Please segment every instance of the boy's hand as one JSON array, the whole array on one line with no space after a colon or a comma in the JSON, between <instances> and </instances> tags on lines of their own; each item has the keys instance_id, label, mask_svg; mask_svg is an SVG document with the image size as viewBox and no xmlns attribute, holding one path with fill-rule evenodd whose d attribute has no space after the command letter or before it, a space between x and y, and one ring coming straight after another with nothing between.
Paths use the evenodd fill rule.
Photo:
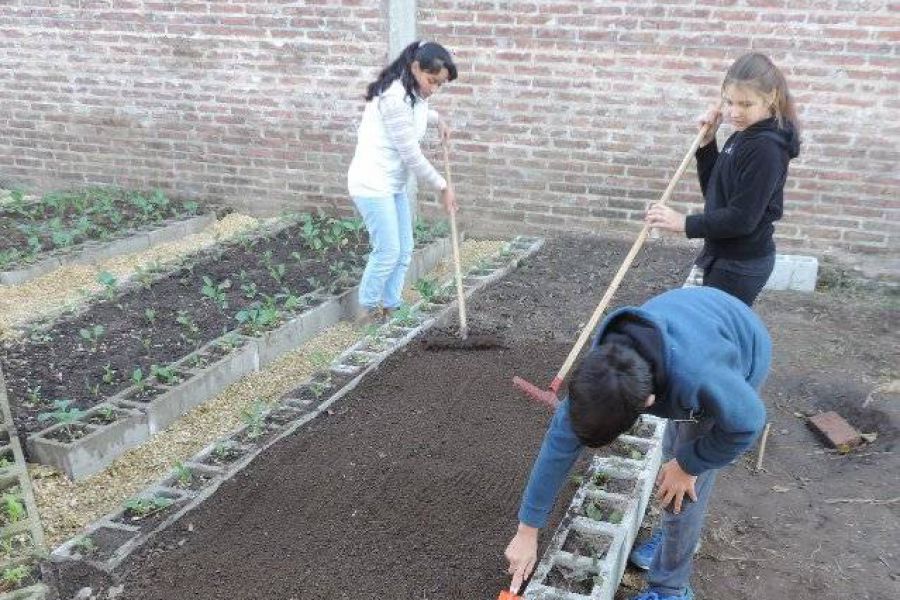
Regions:
<instances>
[{"instance_id":1,"label":"boy's hand","mask_svg":"<svg viewBox=\"0 0 900 600\"><path fill-rule=\"evenodd\" d=\"M538 529L520 523L516 534L505 549L505 556L509 563L508 573L513 576L510 589L517 596L523 583L528 577L534 568L537 557L537 547Z\"/></svg>"},{"instance_id":2,"label":"boy's hand","mask_svg":"<svg viewBox=\"0 0 900 600\"><path fill-rule=\"evenodd\" d=\"M673 512L678 515L681 511L684 495L688 495L692 501L697 501L697 495L695 489L696 476L690 475L683 470L674 458L663 465L657 478L657 497L662 508L666 508L674 501Z\"/></svg>"}]
</instances>

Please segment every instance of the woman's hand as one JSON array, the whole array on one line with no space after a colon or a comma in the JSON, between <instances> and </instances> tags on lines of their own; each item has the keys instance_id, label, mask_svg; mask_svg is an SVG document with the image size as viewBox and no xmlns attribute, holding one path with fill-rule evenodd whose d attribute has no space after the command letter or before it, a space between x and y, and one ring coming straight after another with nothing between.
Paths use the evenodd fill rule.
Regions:
<instances>
[{"instance_id":1,"label":"woman's hand","mask_svg":"<svg viewBox=\"0 0 900 600\"><path fill-rule=\"evenodd\" d=\"M449 142L451 134L451 130L449 126L441 119L438 122L438 128L441 141L443 144L447 144Z\"/></svg>"},{"instance_id":2,"label":"woman's hand","mask_svg":"<svg viewBox=\"0 0 900 600\"><path fill-rule=\"evenodd\" d=\"M701 140L700 147L704 147L710 143L715 139L716 133L722 121L722 114L718 104L711 106L705 114L700 116L698 120L698 127L701 129L709 123L710 127L703 139Z\"/></svg>"},{"instance_id":3,"label":"woman's hand","mask_svg":"<svg viewBox=\"0 0 900 600\"><path fill-rule=\"evenodd\" d=\"M444 204L445 209L449 215L458 211L458 206L456 202L455 193L452 186L448 184L446 188L441 193L441 198Z\"/></svg>"},{"instance_id":4,"label":"woman's hand","mask_svg":"<svg viewBox=\"0 0 900 600\"><path fill-rule=\"evenodd\" d=\"M666 206L659 204L653 204L648 210L645 219L645 223L651 227L676 232L685 232L685 223L686 217L680 213Z\"/></svg>"},{"instance_id":5,"label":"woman's hand","mask_svg":"<svg viewBox=\"0 0 900 600\"><path fill-rule=\"evenodd\" d=\"M686 473L680 466L674 458L663 465L657 478L658 489L657 494L661 507L665 508L674 502L673 513L680 514L685 494L693 501L697 500L695 485L697 477Z\"/></svg>"},{"instance_id":6,"label":"woman's hand","mask_svg":"<svg viewBox=\"0 0 900 600\"><path fill-rule=\"evenodd\" d=\"M505 557L509 563L508 573L512 576L510 589L514 594L518 594L523 583L531 573L536 563L537 555L537 547L538 529L520 523L516 534L505 549Z\"/></svg>"}]
</instances>

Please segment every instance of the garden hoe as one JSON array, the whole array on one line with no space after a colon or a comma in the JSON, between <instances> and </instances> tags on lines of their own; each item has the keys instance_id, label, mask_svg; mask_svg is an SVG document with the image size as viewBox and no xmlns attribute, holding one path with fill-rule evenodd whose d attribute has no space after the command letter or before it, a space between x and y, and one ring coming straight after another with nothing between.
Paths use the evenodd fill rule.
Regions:
<instances>
[{"instance_id":1,"label":"garden hoe","mask_svg":"<svg viewBox=\"0 0 900 600\"><path fill-rule=\"evenodd\" d=\"M487 349L506 346L500 343L496 336L484 334L469 335L467 322L464 291L463 287L455 209L450 214L452 249L455 283L460 324L457 337L452 335L439 335L431 336L425 340L425 349L432 350ZM452 185L448 145L446 141L442 143L446 176L448 185Z\"/></svg>"},{"instance_id":2,"label":"garden hoe","mask_svg":"<svg viewBox=\"0 0 900 600\"><path fill-rule=\"evenodd\" d=\"M649 232L649 226L645 224L592 316L581 332L579 337L559 371L550 384L548 390L543 390L531 383L517 376L513 378L513 385L529 396L553 409L560 403L558 392L561 385L584 345L595 328L600 317L607 307L613 295L617 290L624 276L647 237ZM665 204L669 199L675 187L708 130L711 125L707 124L700 130L660 199L658 204Z\"/></svg>"}]
</instances>

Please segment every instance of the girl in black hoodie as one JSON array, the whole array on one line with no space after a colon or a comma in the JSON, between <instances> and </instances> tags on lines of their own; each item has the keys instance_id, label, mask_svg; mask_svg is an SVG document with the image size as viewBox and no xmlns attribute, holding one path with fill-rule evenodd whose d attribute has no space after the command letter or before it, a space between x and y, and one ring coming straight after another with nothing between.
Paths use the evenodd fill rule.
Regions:
<instances>
[{"instance_id":1,"label":"girl in black hoodie","mask_svg":"<svg viewBox=\"0 0 900 600\"><path fill-rule=\"evenodd\" d=\"M704 213L685 216L668 207L655 204L647 211L646 222L653 227L683 233L689 238L704 238L704 247L695 263L704 271L704 284L723 290L751 305L769 278L775 263L774 224L783 215L783 192L790 160L799 154L799 135L795 107L782 72L765 55L754 53L742 56L729 68L722 85L722 105L725 117L736 130L726 141L720 153L714 136L724 116L718 106L710 109L700 122L701 127L708 123L712 125L696 153L699 179L705 200Z\"/></svg>"}]
</instances>

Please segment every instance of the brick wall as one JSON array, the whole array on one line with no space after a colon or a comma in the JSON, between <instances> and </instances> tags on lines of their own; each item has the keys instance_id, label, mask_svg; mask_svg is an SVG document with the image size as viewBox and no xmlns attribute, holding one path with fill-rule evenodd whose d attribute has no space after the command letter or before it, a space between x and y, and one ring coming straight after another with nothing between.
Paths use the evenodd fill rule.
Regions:
<instances>
[{"instance_id":1,"label":"brick wall","mask_svg":"<svg viewBox=\"0 0 900 600\"><path fill-rule=\"evenodd\" d=\"M338 201L346 204L345 172L351 157L364 86L386 59L385 21L380 3L360 0L308 0L304 2L259 0L15 0L0 3L0 179L46 188L94 183L128 186L159 186L177 195L221 199L244 209L274 210L278 207Z\"/></svg>"},{"instance_id":2,"label":"brick wall","mask_svg":"<svg viewBox=\"0 0 900 600\"><path fill-rule=\"evenodd\" d=\"M459 196L473 222L557 228L602 230L631 223L636 229L646 204L661 194L696 133L695 117L717 99L722 78L733 59L748 51L765 51L782 67L798 103L804 142L801 157L792 163L786 194L786 217L777 228L782 250L791 247L836 253L897 255L900 247L900 83L900 6L891 2L840 0L674 0L664 1L618 0L483 1L475 0L419 0L420 34L444 43L457 54L461 78L446 88L433 104L447 113L458 132L453 158ZM673 205L699 211L701 199L693 165L679 183ZM720 144L731 130L723 126L719 134Z\"/></svg>"},{"instance_id":3,"label":"brick wall","mask_svg":"<svg viewBox=\"0 0 900 600\"><path fill-rule=\"evenodd\" d=\"M787 216L779 226L780 245L836 254L897 256L900 219L898 164L900 89L900 12L896 3L874 0L675 0L656 2L635 0L418 0L419 34L444 43L456 53L461 79L447 86L432 102L455 126L454 173L466 221L477 228L634 230L648 201L658 198L695 133L693 118L717 98L721 77L732 60L749 49L767 52L783 67L799 104L805 143L801 158L793 163L786 196ZM344 176L351 157L362 92L387 57L385 0L8 0L0 5L0 179L43 188L93 183L162 187L175 194L224 200L240 208L271 211L284 206L347 205ZM700 197L692 169L677 188L675 207L697 209Z\"/></svg>"}]
</instances>

